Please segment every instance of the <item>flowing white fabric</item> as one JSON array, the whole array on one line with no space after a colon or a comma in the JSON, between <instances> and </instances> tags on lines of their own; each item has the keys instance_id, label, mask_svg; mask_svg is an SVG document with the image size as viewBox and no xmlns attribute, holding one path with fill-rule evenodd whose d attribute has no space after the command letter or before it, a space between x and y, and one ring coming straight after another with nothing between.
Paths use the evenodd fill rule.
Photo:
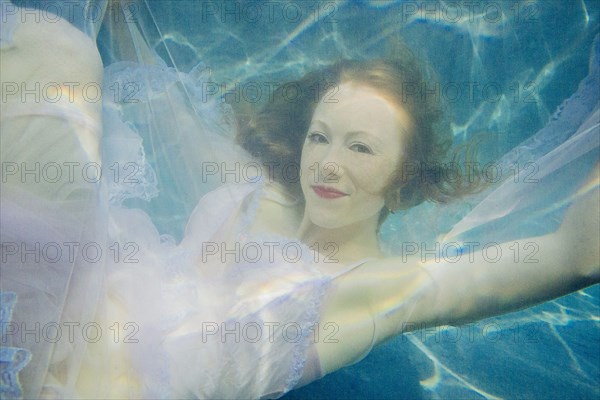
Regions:
<instances>
[{"instance_id":1,"label":"flowing white fabric","mask_svg":"<svg viewBox=\"0 0 600 400\"><path fill-rule=\"evenodd\" d=\"M300 242L282 237L252 233L250 229L260 200L266 196L281 202L273 187L255 176L245 176L245 182L225 182L214 168L230 170L256 162L233 144L235 125L231 109L217 99L208 100L202 83L211 77L203 64L184 74L168 66L148 49L152 29L143 22L117 27L111 39L119 41L112 58L125 60L104 66L102 118L84 105L66 102L11 101L2 103L2 279L0 287L3 294L2 344L10 379L1 378L6 398L246 398L275 397L292 389L300 382L320 377L318 360L311 346L322 300L338 273L325 273L313 250ZM501 167L529 161L536 164L536 185L521 179L500 184L460 205L420 207L405 214L404 220L417 222L404 230L401 220L393 223L387 245L393 255L401 252L395 245L411 240L420 242L442 237L447 241L503 241L551 231L560 220L560 214L578 194L579 183L598 160L599 117L597 92L599 43L596 39L590 62L590 74L542 131L503 158ZM20 22L13 13L5 13L8 22L2 24L2 58L18 43L19 33L41 28ZM84 20L74 26L47 26L61 37L86 33L94 39L101 28ZM222 249L233 244L252 254L239 260ZM68 172L70 167L75 171L72 179L55 178L54 171ZM457 212L461 215L451 222L444 214ZM103 13L107 4L98 2Z\"/></svg>"}]
</instances>

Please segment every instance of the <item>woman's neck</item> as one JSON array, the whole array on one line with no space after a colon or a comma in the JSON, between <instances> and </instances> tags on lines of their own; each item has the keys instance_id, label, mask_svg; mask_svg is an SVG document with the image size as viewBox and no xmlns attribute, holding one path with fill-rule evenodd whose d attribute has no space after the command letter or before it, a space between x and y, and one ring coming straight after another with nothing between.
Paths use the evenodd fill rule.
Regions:
<instances>
[{"instance_id":1,"label":"woman's neck","mask_svg":"<svg viewBox=\"0 0 600 400\"><path fill-rule=\"evenodd\" d=\"M346 264L360 260L369 257L382 257L376 233L378 221L376 217L345 226L331 229L320 227L311 222L305 214L297 231L297 237L307 245L316 250L330 261Z\"/></svg>"},{"instance_id":2,"label":"woman's neck","mask_svg":"<svg viewBox=\"0 0 600 400\"><path fill-rule=\"evenodd\" d=\"M254 232L267 232L276 233L289 238L293 237L301 241L319 253L322 260L337 262L344 265L369 257L382 257L377 238L378 216L336 229L328 229L320 227L312 223L305 212L305 205L303 201L291 201L295 198L287 192L284 187L276 183L269 183L266 187L267 195L262 199L252 228Z\"/></svg>"}]
</instances>

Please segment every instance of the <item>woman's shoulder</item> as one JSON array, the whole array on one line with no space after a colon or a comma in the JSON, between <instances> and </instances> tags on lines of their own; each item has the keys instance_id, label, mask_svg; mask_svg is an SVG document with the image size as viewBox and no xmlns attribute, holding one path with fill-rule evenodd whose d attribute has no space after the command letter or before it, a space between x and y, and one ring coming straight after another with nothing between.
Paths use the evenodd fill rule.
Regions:
<instances>
[{"instance_id":1,"label":"woman's shoulder","mask_svg":"<svg viewBox=\"0 0 600 400\"><path fill-rule=\"evenodd\" d=\"M302 217L301 200L289 193L283 185L273 181L266 181L263 185L257 200L255 213L250 233L265 233L278 234L287 237L294 237L296 231Z\"/></svg>"},{"instance_id":2,"label":"woman's shoulder","mask_svg":"<svg viewBox=\"0 0 600 400\"><path fill-rule=\"evenodd\" d=\"M275 202L283 206L291 207L296 206L301 203L301 199L300 199L293 195L286 189L284 185L273 180L268 179L264 183L264 198L270 201Z\"/></svg>"},{"instance_id":3,"label":"woman's shoulder","mask_svg":"<svg viewBox=\"0 0 600 400\"><path fill-rule=\"evenodd\" d=\"M289 238L294 236L298 213L297 207L300 202L286 192L285 188L277 183L260 181L231 184L226 184L208 193L200 199L188 221L185 238L211 237L223 227L228 233L227 237L238 234L264 234L284 236Z\"/></svg>"}]
</instances>

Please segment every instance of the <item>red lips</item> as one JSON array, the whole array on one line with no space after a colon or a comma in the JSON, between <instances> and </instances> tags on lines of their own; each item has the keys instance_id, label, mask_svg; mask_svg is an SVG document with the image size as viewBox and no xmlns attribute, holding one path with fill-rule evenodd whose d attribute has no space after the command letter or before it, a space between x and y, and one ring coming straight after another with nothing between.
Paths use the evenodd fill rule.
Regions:
<instances>
[{"instance_id":1,"label":"red lips","mask_svg":"<svg viewBox=\"0 0 600 400\"><path fill-rule=\"evenodd\" d=\"M329 199L333 199L343 197L343 196L347 196L347 194L329 187L321 186L312 186L312 188L317 195L322 198Z\"/></svg>"}]
</instances>

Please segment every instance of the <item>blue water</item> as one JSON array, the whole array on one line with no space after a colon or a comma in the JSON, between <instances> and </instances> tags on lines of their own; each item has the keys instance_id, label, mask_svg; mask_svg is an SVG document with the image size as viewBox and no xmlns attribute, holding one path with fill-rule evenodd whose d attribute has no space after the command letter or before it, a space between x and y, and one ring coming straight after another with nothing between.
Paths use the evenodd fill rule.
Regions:
<instances>
[{"instance_id":1,"label":"blue water","mask_svg":"<svg viewBox=\"0 0 600 400\"><path fill-rule=\"evenodd\" d=\"M386 41L400 35L417 55L430 62L439 77L441 98L448 102L448 116L454 124L454 132L459 140L484 130L502 134L493 147L498 156L543 126L556 107L576 89L579 82L586 74L590 46L598 27L598 1L575 1L546 0L541 1L477 1L458 7L456 2L367 1L363 2L274 2L271 8L263 2L252 8L238 1L233 3L178 1L152 1L150 6L163 35L155 41L156 49L168 60L164 44L170 49L174 64L185 71L201 61L211 67L217 83L284 82L339 58L370 58L390 55L385 48ZM475 85L471 94L469 84Z\"/></svg>"},{"instance_id":2,"label":"blue water","mask_svg":"<svg viewBox=\"0 0 600 400\"><path fill-rule=\"evenodd\" d=\"M284 83L318 67L342 58L386 57L390 54L388 44L400 36L416 54L431 64L438 75L431 79L439 85L436 90L444 104L457 144L477 135L484 136L482 161L494 160L543 127L561 102L575 92L579 83L587 74L591 43L599 30L600 2L595 0L453 1L327 1L221 2L181 0L175 1L153 0L148 2L150 13L143 7L133 7L156 51L171 65L185 72L202 62L211 69L213 81L231 88L238 84L241 89L256 84L264 89L265 82ZM520 312L470 325L418 331L398 337L376 348L362 361L286 395L285 399L349 399L443 399L512 398L545 399L600 398L600 287L596 285L582 292ZM268 94L249 91L245 94L263 103ZM103 52L106 63L110 62L110 54Z\"/></svg>"},{"instance_id":3,"label":"blue water","mask_svg":"<svg viewBox=\"0 0 600 400\"><path fill-rule=\"evenodd\" d=\"M320 2L310 1L259 3L184 1L152 1L149 6L160 31L154 31L154 47L169 63L186 72L201 61L211 68L214 80L227 86L284 82L340 58L370 58L390 55L386 44L400 36L417 55L429 62L437 73L438 92L445 105L457 144L476 135L484 135L483 160L494 160L544 126L559 104L577 90L578 83L587 75L590 47L599 25L600 2L579 0L545 0L537 1L412 2L408 1ZM365 360L287 395L288 399L313 398L425 399L436 398L598 398L600 394L600 361L599 286L522 312L464 327L417 332L399 337L375 349ZM256 101L265 101L263 93Z\"/></svg>"},{"instance_id":4,"label":"blue water","mask_svg":"<svg viewBox=\"0 0 600 400\"><path fill-rule=\"evenodd\" d=\"M430 63L438 75L431 79L439 85L435 90L444 104L457 144L477 135L484 135L482 161L494 160L542 128L561 102L575 92L579 83L587 74L591 42L599 31L600 2L596 0L452 1L317 1L228 2L179 0L175 1L149 0L149 11L134 5L133 9L157 52L172 66L186 72L201 62L212 70L213 81L231 88L238 84L242 89L255 84L264 89L265 82L284 83L318 67L342 58L368 58L389 56L389 44L399 37L419 56ZM445 399L508 398L551 399L600 398L600 287L596 285L582 292L523 311L461 327L450 327L418 331L398 337L375 349L362 361L288 394L285 398ZM266 91L258 96L250 90L247 95L262 103L267 99ZM110 62L110 54L103 52L106 63Z\"/></svg>"}]
</instances>

